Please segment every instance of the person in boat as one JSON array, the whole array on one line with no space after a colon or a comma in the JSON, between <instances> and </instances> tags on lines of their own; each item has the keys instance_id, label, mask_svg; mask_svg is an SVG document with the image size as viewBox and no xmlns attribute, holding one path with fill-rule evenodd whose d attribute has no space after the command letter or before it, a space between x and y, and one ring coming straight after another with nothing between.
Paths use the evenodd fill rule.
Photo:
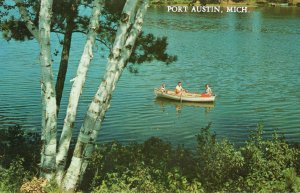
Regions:
<instances>
[{"instance_id":1,"label":"person in boat","mask_svg":"<svg viewBox=\"0 0 300 193\"><path fill-rule=\"evenodd\" d=\"M205 84L205 90L206 88L205 93L202 93L202 96L212 96L213 94L212 90L208 84Z\"/></svg>"},{"instance_id":2,"label":"person in boat","mask_svg":"<svg viewBox=\"0 0 300 193\"><path fill-rule=\"evenodd\" d=\"M166 93L166 88L164 83L163 83L160 88L160 90L161 92Z\"/></svg>"},{"instance_id":3,"label":"person in boat","mask_svg":"<svg viewBox=\"0 0 300 193\"><path fill-rule=\"evenodd\" d=\"M182 83L180 82L179 81L175 89L175 94L181 94L187 92L187 90L186 90L182 87Z\"/></svg>"}]
</instances>

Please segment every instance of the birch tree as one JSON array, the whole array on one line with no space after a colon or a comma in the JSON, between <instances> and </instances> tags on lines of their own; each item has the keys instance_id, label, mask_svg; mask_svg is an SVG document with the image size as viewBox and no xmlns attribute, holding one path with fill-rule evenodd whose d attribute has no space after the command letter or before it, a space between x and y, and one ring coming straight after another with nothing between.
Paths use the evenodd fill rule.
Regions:
<instances>
[{"instance_id":1,"label":"birch tree","mask_svg":"<svg viewBox=\"0 0 300 193\"><path fill-rule=\"evenodd\" d=\"M91 155L89 152L92 152L92 148L86 148L90 145L87 144L94 141L90 141L91 134L95 125L98 115L100 111L99 106L97 107L98 100L94 98L94 99L90 106L88 111L85 117L84 122L80 130L80 133L77 141L72 159L70 166L67 171L65 181L64 179L63 186L65 190L69 190L76 185L74 183L78 182L85 170L86 166L84 160L88 160ZM123 11L122 16L117 33L114 46L111 55L113 55L108 61L107 69L110 70L111 63L115 64L117 62L116 58L120 56L120 52L124 43L126 35L131 23L137 4L137 0L130 0L126 2ZM94 108L96 105L96 109Z\"/></svg>"},{"instance_id":2,"label":"birch tree","mask_svg":"<svg viewBox=\"0 0 300 193\"><path fill-rule=\"evenodd\" d=\"M52 0L42 0L41 2L39 29L40 54L41 76L41 85L42 107L42 140L43 144L41 154L41 175L47 179L51 179L53 174L55 170L56 146L56 130L57 124L56 107L56 103L55 92L53 84L52 62L51 58L50 37L50 29L52 4Z\"/></svg>"},{"instance_id":3,"label":"birch tree","mask_svg":"<svg viewBox=\"0 0 300 193\"><path fill-rule=\"evenodd\" d=\"M63 181L63 189L66 191L73 191L77 186L85 171L94 149L95 141L101 127L101 124L104 119L105 114L109 107L112 94L127 62L128 62L130 56L135 42L141 30L144 15L148 6L148 0L144 0L142 4L136 13L137 0L128 0L124 6L113 48L110 55L104 77L94 98L90 105L81 128L70 165Z\"/></svg>"},{"instance_id":4,"label":"birch tree","mask_svg":"<svg viewBox=\"0 0 300 193\"><path fill-rule=\"evenodd\" d=\"M59 144L59 147L56 160L57 168L57 177L56 175L57 182L61 182L63 176L68 152L72 135L72 131L74 126L77 110L80 95L81 95L89 65L93 57L93 52L92 48L95 42L95 40L99 26L99 17L102 4L101 4L100 0L96 0L93 6L93 11L90 21L89 31L83 53L80 62L78 66L77 73L73 81L72 89L71 89L67 111L61 136Z\"/></svg>"},{"instance_id":5,"label":"birch tree","mask_svg":"<svg viewBox=\"0 0 300 193\"><path fill-rule=\"evenodd\" d=\"M74 153L80 152L73 155L71 165L74 159L74 164L75 166L78 158L81 159L80 163L81 165L80 177L84 173L87 166L92 155L92 153L95 147L95 143L98 135L107 110L109 109L113 91L114 91L117 83L121 76L124 69L127 64L137 38L142 29L143 19L149 4L149 0L144 0L140 6L135 16L134 22L131 26L131 30L126 29L125 34L121 28L121 25L128 25L128 21L121 21L120 28L117 34L113 51L115 50L115 53L111 53L103 80L100 85L95 95L93 100L90 105L86 115L82 126L80 132L76 145ZM68 171L70 174L72 168L70 167ZM80 139L89 139L88 141ZM81 156L79 158L78 154Z\"/></svg>"},{"instance_id":6,"label":"birch tree","mask_svg":"<svg viewBox=\"0 0 300 193\"><path fill-rule=\"evenodd\" d=\"M92 13L89 19L86 41L82 55L78 66L76 75L72 80L73 84L69 97L69 101L62 131L59 142L57 144L57 114L58 110L57 99L54 85L50 44L51 21L53 14L52 10L53 0L41 0L40 4L38 22L38 28L36 28L29 15L26 6L22 0L16 0L17 6L28 30L38 42L40 47L41 85L42 107L42 136L43 146L41 152L41 176L50 180L55 177L57 184L60 185L64 192L73 192L79 184L87 167L95 146L96 139L98 135L106 113L110 106L110 102L118 81L121 76L124 69L131 59L132 54L137 49L141 50L141 47L135 45L139 38L143 40L138 43L148 45L150 42L142 38L141 32L143 21L149 2L148 0L127 0L120 15L118 26L116 31L112 31L111 36L115 36L109 55L105 72L93 99L89 106L82 124L72 157L70 165L66 165L76 116L79 100L83 89L90 63L93 58L93 47L101 30L100 21L101 10L103 10L103 0L93 0L92 6ZM74 12L66 21L70 28L66 32L62 57L66 56L65 60L62 68L66 68L69 55L69 50L71 43L71 34L76 27L75 23L76 11L79 3L75 0L75 4L69 4ZM143 53L147 56L152 55L147 59L150 61L154 58L166 61L174 61L174 59L165 53L165 46L161 52L147 53ZM133 60L137 62L145 61L146 56L139 60L136 54ZM161 47L161 43L164 43L165 39L161 40L158 39L156 43ZM57 79L64 78L59 75ZM61 76L66 76L64 71Z\"/></svg>"}]
</instances>

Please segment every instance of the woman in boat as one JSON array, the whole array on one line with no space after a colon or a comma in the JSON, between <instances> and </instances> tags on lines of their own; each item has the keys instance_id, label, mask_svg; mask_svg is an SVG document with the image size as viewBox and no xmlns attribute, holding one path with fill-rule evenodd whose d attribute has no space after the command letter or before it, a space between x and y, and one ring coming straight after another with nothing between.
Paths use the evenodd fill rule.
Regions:
<instances>
[{"instance_id":1,"label":"woman in boat","mask_svg":"<svg viewBox=\"0 0 300 193\"><path fill-rule=\"evenodd\" d=\"M204 95L207 96L212 96L213 94L212 90L207 83L206 85L205 83L205 90L206 88L205 93L202 94L203 97Z\"/></svg>"},{"instance_id":2,"label":"woman in boat","mask_svg":"<svg viewBox=\"0 0 300 193\"><path fill-rule=\"evenodd\" d=\"M161 92L166 93L166 88L164 83L163 83L160 88L160 90Z\"/></svg>"}]
</instances>

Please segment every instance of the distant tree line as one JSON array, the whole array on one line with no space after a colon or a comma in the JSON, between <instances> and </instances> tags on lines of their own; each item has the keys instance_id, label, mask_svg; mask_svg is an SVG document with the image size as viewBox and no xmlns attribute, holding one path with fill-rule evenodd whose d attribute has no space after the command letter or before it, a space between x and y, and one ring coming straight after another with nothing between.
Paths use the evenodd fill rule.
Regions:
<instances>
[{"instance_id":1,"label":"distant tree line","mask_svg":"<svg viewBox=\"0 0 300 193\"><path fill-rule=\"evenodd\" d=\"M150 3L153 5L167 5L180 4L184 4L192 6L198 4L202 5L213 4L219 4L228 2L241 3L250 3L248 2L255 3L260 3L258 4L267 3L288 3L291 1L287 0L229 0L231 1L227 0L150 0Z\"/></svg>"}]
</instances>

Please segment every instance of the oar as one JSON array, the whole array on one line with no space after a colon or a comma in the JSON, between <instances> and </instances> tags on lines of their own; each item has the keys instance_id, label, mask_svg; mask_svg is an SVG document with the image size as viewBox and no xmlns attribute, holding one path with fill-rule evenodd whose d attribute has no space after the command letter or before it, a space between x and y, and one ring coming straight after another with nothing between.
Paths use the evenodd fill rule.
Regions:
<instances>
[{"instance_id":1,"label":"oar","mask_svg":"<svg viewBox=\"0 0 300 193\"><path fill-rule=\"evenodd\" d=\"M181 90L180 101L182 104L182 92Z\"/></svg>"}]
</instances>

